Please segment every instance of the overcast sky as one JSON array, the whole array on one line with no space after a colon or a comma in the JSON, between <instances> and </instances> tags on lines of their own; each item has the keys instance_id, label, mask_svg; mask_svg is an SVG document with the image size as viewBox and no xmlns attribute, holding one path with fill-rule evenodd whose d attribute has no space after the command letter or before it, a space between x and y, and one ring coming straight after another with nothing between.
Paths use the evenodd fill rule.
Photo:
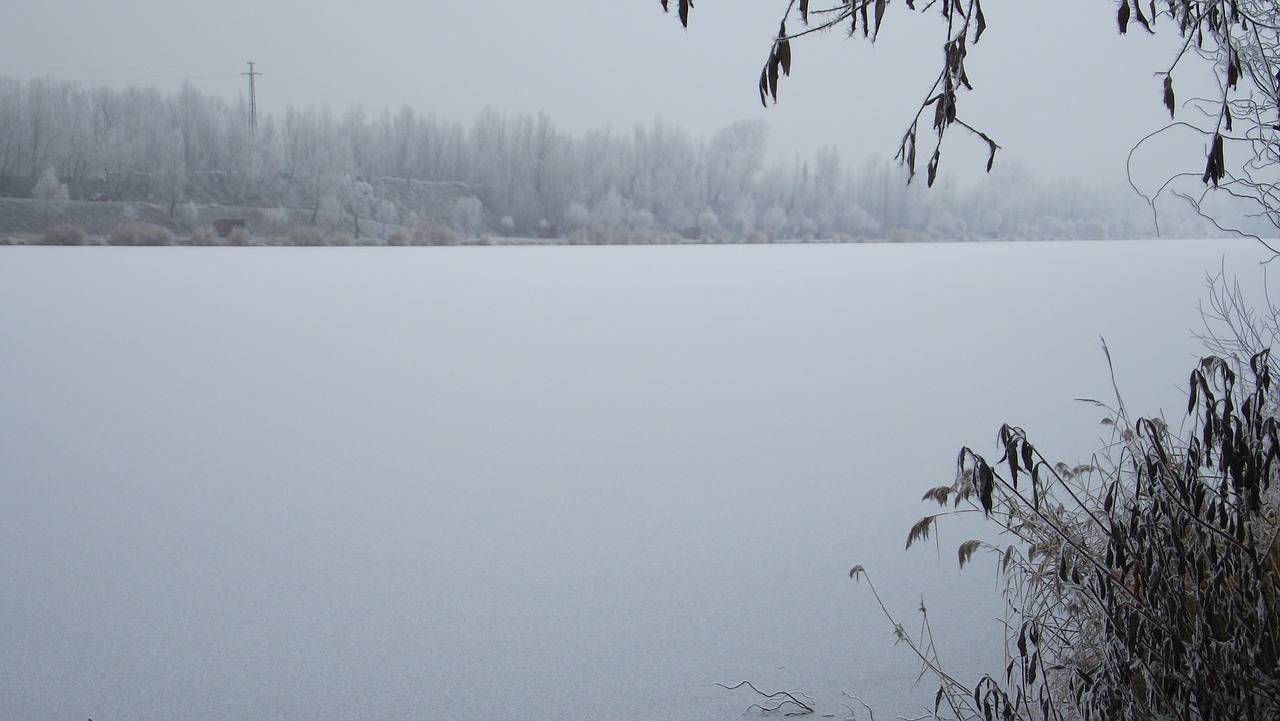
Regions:
<instances>
[{"instance_id":1,"label":"overcast sky","mask_svg":"<svg viewBox=\"0 0 1280 721\"><path fill-rule=\"evenodd\" d=\"M838 32L813 37L794 46L793 77L781 84L779 105L763 109L754 88L786 1L782 0L699 0L687 31L654 0L441 2L437 0L222 0L216 3L176 4L168 0L46 0L9 7L0 30L0 74L19 77L48 76L98 83L148 82L168 91L187 78L199 89L233 98L247 95L246 60L259 64L258 96L263 111L277 111L289 105L325 104L339 111L358 103L374 114L408 103L418 111L468 123L485 105L509 112L547 112L561 129L576 132L608 125L623 132L659 117L704 138L737 119L763 117L771 124L771 155L807 154L824 145L835 145L850 165L872 156L888 159L936 73L943 31L937 11L919 17L894 0L876 48ZM969 74L978 91L961 99L960 116L988 131L1003 147L1002 159L1028 165L1043 177L1066 175L1122 181L1125 155L1132 144L1166 120L1154 74L1170 60L1177 36L1117 35L1112 1L1053 3L1042 0L988 0L984 7L990 28L970 54ZM944 171L979 165L982 148L957 133L944 150ZM1192 170L1202 164L1202 150L1186 148Z\"/></svg>"}]
</instances>

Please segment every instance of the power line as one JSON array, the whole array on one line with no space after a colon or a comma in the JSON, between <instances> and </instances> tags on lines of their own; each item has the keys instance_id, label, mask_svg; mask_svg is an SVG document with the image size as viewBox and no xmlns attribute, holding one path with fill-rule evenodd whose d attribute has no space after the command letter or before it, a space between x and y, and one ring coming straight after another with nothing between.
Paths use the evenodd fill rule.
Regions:
<instances>
[{"instance_id":1,"label":"power line","mask_svg":"<svg viewBox=\"0 0 1280 721\"><path fill-rule=\"evenodd\" d=\"M184 75L163 77L155 76L121 77L82 76L60 77L49 76L26 78L14 78L6 75L3 79L23 82L27 80L41 80L45 78L50 78L54 80L69 80L76 82L100 84L139 83L149 83L172 82L191 80L203 80L233 78L238 76L233 73L225 74L203 75ZM5 69L0 68L1 73Z\"/></svg>"},{"instance_id":2,"label":"power line","mask_svg":"<svg viewBox=\"0 0 1280 721\"><path fill-rule=\"evenodd\" d=\"M385 98L376 98L345 88L318 82L310 78L286 71L274 65L269 65L268 69L272 72L275 82L312 93L336 102L354 105L366 103L381 106L394 107L397 103L387 102Z\"/></svg>"},{"instance_id":3,"label":"power line","mask_svg":"<svg viewBox=\"0 0 1280 721\"><path fill-rule=\"evenodd\" d=\"M224 74L222 75L215 75L158 77L116 78L103 79L99 78L91 78L77 81L86 83L103 84L134 83L150 83L173 82L195 80L202 80L234 78L236 74Z\"/></svg>"},{"instance_id":4,"label":"power line","mask_svg":"<svg viewBox=\"0 0 1280 721\"><path fill-rule=\"evenodd\" d=\"M0 64L0 71L43 72L66 71L86 71L112 73L130 73L164 71L230 69L228 63L218 63L214 64L180 65L111 66L96 65L66 65L62 66L48 65L22 65Z\"/></svg>"}]
</instances>

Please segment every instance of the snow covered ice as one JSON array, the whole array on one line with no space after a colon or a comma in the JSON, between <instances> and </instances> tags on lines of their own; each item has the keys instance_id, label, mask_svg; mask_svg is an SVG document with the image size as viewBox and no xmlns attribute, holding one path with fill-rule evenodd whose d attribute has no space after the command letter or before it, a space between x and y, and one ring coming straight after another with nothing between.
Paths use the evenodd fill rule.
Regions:
<instances>
[{"instance_id":1,"label":"snow covered ice","mask_svg":"<svg viewBox=\"0 0 1280 721\"><path fill-rule=\"evenodd\" d=\"M754 698L714 685L741 681L810 694L821 712L844 715L842 691L858 695L887 718L933 698L929 683L911 691L916 668L848 567L862 563L909 629L922 593L943 644L942 657L966 673L999 659L998 607L989 568L956 571L953 551L963 531L943 526L938 548L901 549L925 488L950 481L960 445L989 450L1001 422L1021 424L1045 455L1075 462L1098 447L1100 413L1074 397L1109 398L1111 382L1098 338L1106 337L1129 408L1180 418L1182 383L1201 351L1191 334L1206 275L1226 260L1247 286L1260 282L1259 248L1245 241L607 248L217 249L4 249L0 262L0 668L0 718L148 720L514 718L738 719Z\"/></svg>"}]
</instances>

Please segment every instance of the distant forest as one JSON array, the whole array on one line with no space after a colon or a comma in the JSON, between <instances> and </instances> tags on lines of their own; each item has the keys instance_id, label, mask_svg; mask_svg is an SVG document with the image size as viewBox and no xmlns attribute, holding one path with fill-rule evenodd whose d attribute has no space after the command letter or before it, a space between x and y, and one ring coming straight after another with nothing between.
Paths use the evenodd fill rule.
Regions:
<instances>
[{"instance_id":1,"label":"distant forest","mask_svg":"<svg viewBox=\"0 0 1280 721\"><path fill-rule=\"evenodd\" d=\"M931 189L906 184L904 172L893 162L871 160L849 168L832 147L804 157L767 162L768 125L759 119L734 123L704 140L657 120L628 130L605 129L574 135L558 130L546 114L510 114L484 109L468 125L407 107L372 115L358 105L339 112L326 107L289 108L282 113L261 115L253 129L246 104L203 93L188 83L170 94L148 86L90 86L52 79L0 79L0 196L31 198L39 179L51 169L74 201L95 198L163 204L175 218L185 203L287 210L318 226L367 228L414 228L430 223L513 236L574 238L588 242L629 242L646 233L663 233L714 241L1107 238L1147 237L1156 234L1149 208L1127 188L1039 182L1024 168L1000 161L985 182L962 184L943 178ZM393 181L406 188L453 186L449 208L406 202ZM1205 234L1196 219L1161 216L1163 234Z\"/></svg>"}]
</instances>

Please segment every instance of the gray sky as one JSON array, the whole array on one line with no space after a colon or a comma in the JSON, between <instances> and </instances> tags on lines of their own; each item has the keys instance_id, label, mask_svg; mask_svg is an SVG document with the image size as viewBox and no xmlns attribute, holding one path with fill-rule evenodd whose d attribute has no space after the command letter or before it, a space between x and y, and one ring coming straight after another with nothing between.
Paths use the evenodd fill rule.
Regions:
<instances>
[{"instance_id":1,"label":"gray sky","mask_svg":"<svg viewBox=\"0 0 1280 721\"><path fill-rule=\"evenodd\" d=\"M373 114L407 103L418 111L467 122L485 105L509 112L547 112L561 129L576 132L608 125L622 132L659 117L704 138L738 118L765 117L772 128L769 148L775 157L835 144L851 165L873 155L888 159L935 74L943 30L936 11L919 16L894 1L875 49L863 40L845 40L842 31L814 37L794 46L793 77L781 84L779 105L763 110L754 89L785 1L700 0L687 31L654 0L587 2L492 0L482 4L425 0L229 0L180 6L166 0L49 0L10 7L0 28L0 75L23 77L46 75L95 83L147 82L168 90L188 77L198 89L232 98L247 95L246 60L258 62L260 107L275 112L290 104L327 104L338 112L357 102ZM1154 73L1170 60L1177 36L1117 35L1112 2L1052 3L1042 0L988 0L984 7L990 29L970 54L969 74L978 91L961 99L961 117L989 132L1005 148L1001 159L1030 165L1042 177L1064 175L1121 180L1127 148L1166 119ZM982 148L956 133L944 151L944 173L980 166ZM1196 145L1184 149L1191 169L1198 170L1203 151Z\"/></svg>"}]
</instances>

